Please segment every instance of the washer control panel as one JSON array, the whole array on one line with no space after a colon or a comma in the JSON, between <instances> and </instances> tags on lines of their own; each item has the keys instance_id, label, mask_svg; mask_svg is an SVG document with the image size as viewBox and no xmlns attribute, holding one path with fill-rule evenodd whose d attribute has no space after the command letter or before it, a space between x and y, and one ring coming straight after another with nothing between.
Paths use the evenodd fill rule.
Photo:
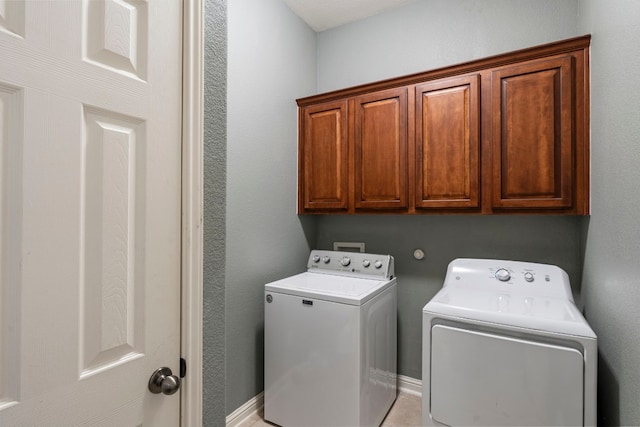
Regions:
<instances>
[{"instance_id":1,"label":"washer control panel","mask_svg":"<svg viewBox=\"0 0 640 427\"><path fill-rule=\"evenodd\" d=\"M389 279L394 277L394 258L390 255L385 255L351 252L313 250L310 255L307 266L308 271L320 273L347 275L357 277L365 277Z\"/></svg>"},{"instance_id":2,"label":"washer control panel","mask_svg":"<svg viewBox=\"0 0 640 427\"><path fill-rule=\"evenodd\" d=\"M456 259L449 264L444 286L454 286L458 288L467 288L471 290L504 291L517 293L521 291L531 295L568 298L573 300L568 276L565 271L554 265L505 260L485 259Z\"/></svg>"}]
</instances>

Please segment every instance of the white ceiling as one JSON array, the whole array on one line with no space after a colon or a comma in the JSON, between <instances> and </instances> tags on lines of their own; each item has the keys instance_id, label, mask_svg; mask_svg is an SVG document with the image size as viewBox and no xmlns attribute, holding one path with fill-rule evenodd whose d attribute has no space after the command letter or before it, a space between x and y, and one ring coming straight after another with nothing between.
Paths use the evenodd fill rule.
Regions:
<instances>
[{"instance_id":1,"label":"white ceiling","mask_svg":"<svg viewBox=\"0 0 640 427\"><path fill-rule=\"evenodd\" d=\"M418 0L283 0L290 8L295 13L299 16L312 28L317 32L319 32L351 22L359 20L385 11L403 6Z\"/></svg>"}]
</instances>

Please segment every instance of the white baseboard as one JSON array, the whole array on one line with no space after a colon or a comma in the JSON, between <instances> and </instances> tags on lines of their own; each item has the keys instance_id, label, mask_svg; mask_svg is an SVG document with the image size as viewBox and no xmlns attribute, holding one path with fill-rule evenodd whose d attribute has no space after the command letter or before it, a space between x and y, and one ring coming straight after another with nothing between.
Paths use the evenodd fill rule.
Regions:
<instances>
[{"instance_id":1,"label":"white baseboard","mask_svg":"<svg viewBox=\"0 0 640 427\"><path fill-rule=\"evenodd\" d=\"M226 417L226 427L236 427L248 418L257 413L263 408L264 404L264 392L261 392L256 396L251 399L238 408L232 413Z\"/></svg>"},{"instance_id":2,"label":"white baseboard","mask_svg":"<svg viewBox=\"0 0 640 427\"><path fill-rule=\"evenodd\" d=\"M422 382L421 380L406 376L398 375L398 387L399 391L409 394L420 396L422 395Z\"/></svg>"},{"instance_id":3,"label":"white baseboard","mask_svg":"<svg viewBox=\"0 0 640 427\"><path fill-rule=\"evenodd\" d=\"M264 405L264 393L262 392L251 399L237 409L226 417L226 427L236 427L248 418L261 411ZM401 392L418 396L421 396L422 392L422 381L414 378L400 375L398 375L398 390Z\"/></svg>"}]
</instances>

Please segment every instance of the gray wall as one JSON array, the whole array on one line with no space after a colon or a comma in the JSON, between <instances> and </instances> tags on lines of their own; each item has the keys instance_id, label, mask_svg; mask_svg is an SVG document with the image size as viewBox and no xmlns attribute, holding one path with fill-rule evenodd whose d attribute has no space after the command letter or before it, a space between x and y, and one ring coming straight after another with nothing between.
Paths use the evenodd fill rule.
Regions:
<instances>
[{"instance_id":1,"label":"gray wall","mask_svg":"<svg viewBox=\"0 0 640 427\"><path fill-rule=\"evenodd\" d=\"M589 0L580 2L581 31L592 33L591 64L591 104L592 214L589 221L585 221L586 247L582 285L587 317L599 338L599 417L601 425L640 425L640 221L638 216L640 211L640 82L640 56L637 51L640 44L640 1L620 1Z\"/></svg>"},{"instance_id":2,"label":"gray wall","mask_svg":"<svg viewBox=\"0 0 640 427\"><path fill-rule=\"evenodd\" d=\"M224 342L225 334L224 298L225 258L225 217L226 143L226 28L226 0L205 0L205 11L204 104L204 144L203 233L204 237L203 272L203 425L209 427L224 425L226 413L224 402L225 388L225 376L224 372L225 354Z\"/></svg>"},{"instance_id":3,"label":"gray wall","mask_svg":"<svg viewBox=\"0 0 640 427\"><path fill-rule=\"evenodd\" d=\"M263 287L266 283L304 270L309 251L316 244L315 225L312 218L298 218L296 214L297 158L297 112L295 98L316 88L316 34L279 0L234 0L228 2L228 57L226 213L225 310L226 346L226 406L228 414L263 390Z\"/></svg>"},{"instance_id":4,"label":"gray wall","mask_svg":"<svg viewBox=\"0 0 640 427\"><path fill-rule=\"evenodd\" d=\"M420 0L413 4L360 21L320 33L318 39L318 89L322 92L455 64L500 53L577 36L577 0Z\"/></svg>"},{"instance_id":5,"label":"gray wall","mask_svg":"<svg viewBox=\"0 0 640 427\"><path fill-rule=\"evenodd\" d=\"M318 37L318 73L320 92L426 70L580 35L577 26L578 2L549 0L521 1L501 0L477 1L423 0L399 9L321 33ZM432 215L415 217L397 216L348 217L338 216L321 218L318 224L318 247L330 249L333 241L364 240L368 252L390 253L395 256L398 281L399 358L398 369L400 374L421 379L421 309L441 286L448 263L456 257L486 257L558 264L569 273L574 289L578 288L581 280L581 217L503 216L470 216ZM412 256L414 248L423 248L427 255L425 261L417 262Z\"/></svg>"}]
</instances>

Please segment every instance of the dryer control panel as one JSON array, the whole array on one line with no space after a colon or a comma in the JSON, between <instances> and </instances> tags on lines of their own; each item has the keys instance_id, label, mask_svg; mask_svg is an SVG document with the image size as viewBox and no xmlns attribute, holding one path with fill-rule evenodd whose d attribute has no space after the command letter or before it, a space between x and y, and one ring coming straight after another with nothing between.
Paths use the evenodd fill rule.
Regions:
<instances>
[{"instance_id":1,"label":"dryer control panel","mask_svg":"<svg viewBox=\"0 0 640 427\"><path fill-rule=\"evenodd\" d=\"M506 260L484 259L456 259L450 263L444 283L444 287L451 286L458 288L468 288L473 290L502 291L507 290L511 293L524 293L534 296L542 296L554 298L565 298L573 301L569 278L565 271L554 265Z\"/></svg>"},{"instance_id":2,"label":"dryer control panel","mask_svg":"<svg viewBox=\"0 0 640 427\"><path fill-rule=\"evenodd\" d=\"M321 273L342 275L354 277L359 277L381 279L390 279L394 277L394 258L390 255L384 255L355 252L330 251L326 250L313 250L310 255L307 265L307 270L316 273Z\"/></svg>"}]
</instances>

